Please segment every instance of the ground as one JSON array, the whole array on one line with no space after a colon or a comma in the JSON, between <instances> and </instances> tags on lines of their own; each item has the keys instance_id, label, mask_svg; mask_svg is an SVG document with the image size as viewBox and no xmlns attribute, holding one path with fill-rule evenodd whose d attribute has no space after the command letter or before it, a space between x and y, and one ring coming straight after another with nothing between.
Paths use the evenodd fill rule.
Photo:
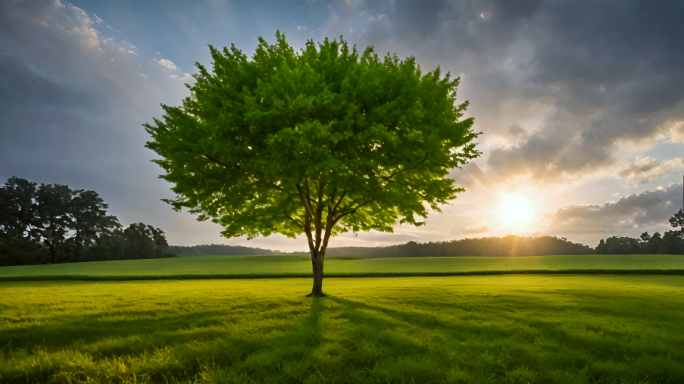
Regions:
<instances>
[{"instance_id":1,"label":"ground","mask_svg":"<svg viewBox=\"0 0 684 384\"><path fill-rule=\"evenodd\" d=\"M378 278L325 278L324 289L330 296L323 298L305 298L311 287L311 279L179 280L116 282L43 281L25 282L0 282L0 383L53 382L141 383L145 382L256 383L413 383L434 382L461 383L684 383L684 276L538 275L506 276L477 276Z\"/></svg>"}]
</instances>

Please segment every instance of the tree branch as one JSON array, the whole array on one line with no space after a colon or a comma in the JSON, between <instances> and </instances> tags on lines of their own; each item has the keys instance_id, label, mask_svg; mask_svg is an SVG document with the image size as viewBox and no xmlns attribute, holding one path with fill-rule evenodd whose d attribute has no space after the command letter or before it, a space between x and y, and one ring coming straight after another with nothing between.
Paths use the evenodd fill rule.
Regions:
<instances>
[{"instance_id":1,"label":"tree branch","mask_svg":"<svg viewBox=\"0 0 684 384\"><path fill-rule=\"evenodd\" d=\"M313 215L311 206L309 202L308 198L304 193L304 192L299 184L295 184L296 188L299 192L300 198L305 208L307 216L311 216Z\"/></svg>"},{"instance_id":2,"label":"tree branch","mask_svg":"<svg viewBox=\"0 0 684 384\"><path fill-rule=\"evenodd\" d=\"M366 201L347 211L341 214L336 218L335 223L336 223L343 217L349 214L355 213L358 209L367 204L373 201L374 201L374 199L370 199Z\"/></svg>"},{"instance_id":3,"label":"tree branch","mask_svg":"<svg viewBox=\"0 0 684 384\"><path fill-rule=\"evenodd\" d=\"M384 179L388 182L392 181L391 179L398 174L404 171L414 169L422 165L427 161L428 155L426 152L425 156L419 163L412 167L404 168L392 173L388 176L380 176L380 178Z\"/></svg>"},{"instance_id":4,"label":"tree branch","mask_svg":"<svg viewBox=\"0 0 684 384\"><path fill-rule=\"evenodd\" d=\"M311 231L311 224L312 210L308 198L304 192L299 184L295 184L296 187L299 193L300 198L305 208L305 217L304 230L307 237L309 247L311 252L315 251L314 250L313 237Z\"/></svg>"},{"instance_id":5,"label":"tree branch","mask_svg":"<svg viewBox=\"0 0 684 384\"><path fill-rule=\"evenodd\" d=\"M331 213L333 216L333 218L335 214L337 210L337 209L345 196L347 192L345 189L337 202L333 208Z\"/></svg>"},{"instance_id":6,"label":"tree branch","mask_svg":"<svg viewBox=\"0 0 684 384\"><path fill-rule=\"evenodd\" d=\"M323 195L324 189L323 184L319 179L318 192L318 196L316 211L316 215L314 219L315 220L316 238L316 249L320 249L322 239L321 237L323 229L322 222L322 215L324 206L323 203Z\"/></svg>"},{"instance_id":7,"label":"tree branch","mask_svg":"<svg viewBox=\"0 0 684 384\"><path fill-rule=\"evenodd\" d=\"M291 220L298 226L303 229L304 229L304 224L300 221L296 219L291 217L292 216L287 216L285 217Z\"/></svg>"}]
</instances>

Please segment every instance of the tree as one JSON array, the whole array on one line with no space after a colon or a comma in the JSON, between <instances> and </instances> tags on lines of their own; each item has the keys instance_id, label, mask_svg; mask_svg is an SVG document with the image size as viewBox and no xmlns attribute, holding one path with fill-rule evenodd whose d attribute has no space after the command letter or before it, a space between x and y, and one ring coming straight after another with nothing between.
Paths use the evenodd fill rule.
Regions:
<instances>
[{"instance_id":1,"label":"tree","mask_svg":"<svg viewBox=\"0 0 684 384\"><path fill-rule=\"evenodd\" d=\"M15 238L20 238L33 239L37 237L37 232L36 230L39 225L39 220L37 206L34 200L37 193L37 184L28 180L15 177L11 177L7 181L4 187L0 188L0 236Z\"/></svg>"},{"instance_id":2,"label":"tree","mask_svg":"<svg viewBox=\"0 0 684 384\"><path fill-rule=\"evenodd\" d=\"M37 264L45 261L47 254L38 241L40 240L39 231L40 222L35 198L37 193L37 183L15 177L10 177L0 191L0 265L10 265Z\"/></svg>"},{"instance_id":3,"label":"tree","mask_svg":"<svg viewBox=\"0 0 684 384\"><path fill-rule=\"evenodd\" d=\"M682 232L678 231L668 231L663 235L662 242L662 249L663 253L670 254L679 254L684 253L684 241Z\"/></svg>"},{"instance_id":4,"label":"tree","mask_svg":"<svg viewBox=\"0 0 684 384\"><path fill-rule=\"evenodd\" d=\"M437 210L464 189L455 187L455 181L446 177L451 170L480 155L473 141L479 134L472 131L473 118L461 119L469 102L455 105L458 80L442 75L439 68L423 75L413 56L404 60L388 55L381 60L370 46L361 55L344 40L325 40L317 46L311 39L299 53L289 46L284 35L277 32L275 44L270 45L262 37L251 60L233 45L220 51L209 45L213 62L213 73L197 62L196 84L189 86L191 94L179 107L163 106L164 117L144 126L153 139L145 145L162 157L156 161L167 173L160 177L172 183L176 198L167 201L177 210L187 208L201 220L211 219L224 227L224 237L269 235L279 233L289 237L305 234L311 257L314 280L311 295L322 295L323 262L330 237L338 233L374 230L391 233L396 222L419 226L430 210Z\"/></svg>"},{"instance_id":5,"label":"tree","mask_svg":"<svg viewBox=\"0 0 684 384\"><path fill-rule=\"evenodd\" d=\"M73 197L72 192L67 185L53 184L41 184L37 191L36 198L40 220L40 227L39 231L40 235L49 248L50 258L52 263L57 263L59 253L64 253L63 245L71 223L71 218L69 214L69 207Z\"/></svg>"},{"instance_id":6,"label":"tree","mask_svg":"<svg viewBox=\"0 0 684 384\"><path fill-rule=\"evenodd\" d=\"M76 233L73 238L75 245L74 253L77 260L81 259L83 255L83 249L93 243L97 236L109 230L120 226L116 217L105 214L108 206L104 201L95 191L76 190L72 191L73 197L69 205L69 212L72 219L69 227Z\"/></svg>"},{"instance_id":7,"label":"tree","mask_svg":"<svg viewBox=\"0 0 684 384\"><path fill-rule=\"evenodd\" d=\"M648 241L648 247L649 251L655 254L657 254L661 252L662 246L662 238L659 232L655 232L650 238Z\"/></svg>"},{"instance_id":8,"label":"tree","mask_svg":"<svg viewBox=\"0 0 684 384\"><path fill-rule=\"evenodd\" d=\"M679 227L681 232L684 233L684 211L680 208L669 220L670 225L675 228Z\"/></svg>"}]
</instances>

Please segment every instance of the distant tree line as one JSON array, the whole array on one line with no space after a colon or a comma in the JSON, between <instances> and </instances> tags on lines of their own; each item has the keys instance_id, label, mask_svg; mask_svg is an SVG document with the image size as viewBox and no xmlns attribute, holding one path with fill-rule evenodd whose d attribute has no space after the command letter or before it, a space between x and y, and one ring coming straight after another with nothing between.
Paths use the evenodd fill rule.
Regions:
<instances>
[{"instance_id":1,"label":"distant tree line","mask_svg":"<svg viewBox=\"0 0 684 384\"><path fill-rule=\"evenodd\" d=\"M96 192L81 189L73 190L66 185L54 184L39 184L12 176L0 190L0 265L18 265L103 260L114 260L169 257L168 246L163 230L142 223L132 224L124 229L116 217L107 214L108 206Z\"/></svg>"},{"instance_id":2,"label":"distant tree line","mask_svg":"<svg viewBox=\"0 0 684 384\"><path fill-rule=\"evenodd\" d=\"M215 244L209 245L181 246L170 246L169 251L177 256L215 255L262 255L281 254L285 252L274 251L266 249L240 246L235 246Z\"/></svg>"},{"instance_id":3,"label":"distant tree line","mask_svg":"<svg viewBox=\"0 0 684 384\"><path fill-rule=\"evenodd\" d=\"M639 238L635 238L615 236L600 240L599 244L596 248L596 252L600 254L684 254L684 211L680 208L669 220L670 226L679 229L667 231L662 236L658 231L651 235L646 232L642 233Z\"/></svg>"},{"instance_id":4,"label":"distant tree line","mask_svg":"<svg viewBox=\"0 0 684 384\"><path fill-rule=\"evenodd\" d=\"M369 258L400 257L458 256L518 256L590 254L595 252L589 246L571 242L564 238L547 236L535 237L525 237L513 235L502 237L471 238L441 242L418 243L413 241L406 244L375 248L357 247L331 248L326 252L326 256L357 256Z\"/></svg>"}]
</instances>

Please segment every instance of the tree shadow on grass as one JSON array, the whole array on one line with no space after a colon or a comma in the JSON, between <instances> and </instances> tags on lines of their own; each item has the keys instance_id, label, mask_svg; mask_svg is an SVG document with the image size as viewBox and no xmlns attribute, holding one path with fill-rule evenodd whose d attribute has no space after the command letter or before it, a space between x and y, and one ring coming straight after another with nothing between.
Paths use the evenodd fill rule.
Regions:
<instances>
[{"instance_id":1,"label":"tree shadow on grass","mask_svg":"<svg viewBox=\"0 0 684 384\"><path fill-rule=\"evenodd\" d=\"M262 305L257 307L267 309L257 314L243 313L236 318L230 309L193 309L191 313L178 311L170 313L148 310L126 313L118 312L114 313L104 312L81 315L67 319L62 317L51 323L29 324L0 330L0 381L19 375L25 380L43 382L51 380L66 367L73 370L100 370L103 376L115 360L129 367L126 375L136 375L152 382L162 381L169 377L192 379L210 364L233 368L237 372L258 377L280 377L288 380L305 375L316 368L307 365L311 354L322 342L320 319L326 309L322 299L312 299L307 312L286 303ZM18 361L29 365L12 367ZM296 362L284 366L281 361Z\"/></svg>"},{"instance_id":2,"label":"tree shadow on grass","mask_svg":"<svg viewBox=\"0 0 684 384\"><path fill-rule=\"evenodd\" d=\"M482 322L462 321L453 317L455 313L442 313L438 310L431 314L424 309L420 311L406 311L343 298L331 297L333 301L348 309L339 315L361 324L376 323L376 329L402 329L402 335L379 339L391 349L397 351L428 349L445 365L453 363L449 355L453 352L476 356L491 353L491 350L498 350L497 362L487 367L492 372L505 372L521 368L535 367L543 370L539 360L543 359L559 368L568 369L580 369L593 363L629 366L646 357L656 359L666 368L661 372L651 371L651 376L666 378L668 373L684 378L684 370L672 368L684 361L684 354L669 351L663 356L663 347L653 349L651 340L641 340L640 336L632 333L637 327L629 331L611 323L619 317L614 317L598 324L591 319L551 319L547 321L522 317L500 320L493 318ZM637 311L627 310L622 322L629 323L634 319L641 320L643 316ZM533 300L525 304L532 307L546 305L542 300ZM476 370L483 361L471 366L465 359L464 366ZM428 340L440 340L440 343L425 345ZM551 312L558 306L546 308ZM667 341L661 336L658 343Z\"/></svg>"},{"instance_id":3,"label":"tree shadow on grass","mask_svg":"<svg viewBox=\"0 0 684 384\"><path fill-rule=\"evenodd\" d=\"M446 380L445 369L455 365L500 383L514 370L545 370L540 361L553 362L554 368L568 371L580 369L591 359L600 364L629 364L630 352L655 359L653 364L665 364L659 355L663 349L651 351L636 345L631 351L610 340L626 336L579 319L574 324L595 328L577 333L555 318L509 318L513 311L498 312L499 316L509 316L502 320L497 317L497 307L503 305L552 313L560 307L543 298L525 297L524 303L504 297L479 298L480 302L461 302L456 306L443 301L431 306L426 302L411 309L410 299L388 303L364 302L333 296L310 298L298 303L251 302L211 309L195 307L187 311L144 310L130 313L136 318L125 318L126 311L94 313L71 318L58 317L56 323L25 325L0 331L0 345L12 344L12 349L2 348L0 363L20 347L25 358L32 358L38 348L50 354L88 352L91 365L105 372L104 360L120 359L128 368L127 375L135 374L152 382L161 382L170 375L185 380L193 380L198 375L211 371L216 382L399 382L429 378L436 382ZM22 371L23 377L40 382L48 381L66 362L56 361ZM642 319L640 311L625 309L623 321ZM150 357L160 350L168 360L153 361ZM681 353L673 353L673 360L683 360ZM533 345L540 336L545 345ZM485 311L478 317L477 304Z\"/></svg>"},{"instance_id":4,"label":"tree shadow on grass","mask_svg":"<svg viewBox=\"0 0 684 384\"><path fill-rule=\"evenodd\" d=\"M213 355L212 360L214 364L205 376L205 381L218 383L229 382L249 382L300 383L305 382L314 376L321 374L321 369L316 363L315 353L325 342L322 333L322 318L328 310L325 304L325 298L315 298L310 299L309 311L298 321L293 329L269 340L268 345L241 356L237 359L228 359Z\"/></svg>"}]
</instances>

